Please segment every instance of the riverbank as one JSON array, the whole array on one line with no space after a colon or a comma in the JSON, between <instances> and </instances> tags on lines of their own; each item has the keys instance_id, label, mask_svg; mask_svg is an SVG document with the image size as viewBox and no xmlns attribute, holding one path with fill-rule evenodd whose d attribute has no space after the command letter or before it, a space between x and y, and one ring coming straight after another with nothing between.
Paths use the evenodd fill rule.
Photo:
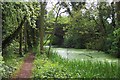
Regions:
<instances>
[{"instance_id":1,"label":"riverbank","mask_svg":"<svg viewBox=\"0 0 120 80\"><path fill-rule=\"evenodd\" d=\"M85 49L81 49L67 48L62 48L52 47L51 50L52 51L55 53L56 53L62 57L63 58L71 60L90 60L94 61L95 60L102 61L117 62L118 62L119 59L115 57L110 54L105 53L101 51L93 50ZM48 47L49 46L45 47L48 48Z\"/></svg>"},{"instance_id":2,"label":"riverbank","mask_svg":"<svg viewBox=\"0 0 120 80\"><path fill-rule=\"evenodd\" d=\"M49 59L46 55L36 54L36 57L34 62L33 75L32 77L35 79L48 78L116 78L120 77L118 75L118 64L114 63L115 62L110 63L106 61L106 62L102 63L104 62L99 61L93 62L89 60L85 61L75 60L69 60L62 58L56 54L52 53L51 54L49 57Z\"/></svg>"}]
</instances>

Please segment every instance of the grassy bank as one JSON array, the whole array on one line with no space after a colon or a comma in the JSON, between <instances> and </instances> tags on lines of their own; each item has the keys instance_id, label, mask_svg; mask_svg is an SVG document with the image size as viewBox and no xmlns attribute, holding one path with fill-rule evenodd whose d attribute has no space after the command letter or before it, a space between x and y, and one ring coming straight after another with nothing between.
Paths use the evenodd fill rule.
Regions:
<instances>
[{"instance_id":1,"label":"grassy bank","mask_svg":"<svg viewBox=\"0 0 120 80\"><path fill-rule=\"evenodd\" d=\"M94 62L87 60L83 61L85 60L79 61L75 60L71 61L64 59L63 59L59 56L56 54L51 52L51 56L49 58L45 55L36 54L36 57L34 63L33 73L32 77L35 79L42 78L118 78L118 63L116 62L111 62L103 61L105 62L98 61Z\"/></svg>"},{"instance_id":2,"label":"grassy bank","mask_svg":"<svg viewBox=\"0 0 120 80\"><path fill-rule=\"evenodd\" d=\"M7 55L4 57L4 61L3 66L2 66L4 70L1 72L3 73L2 77L5 78L9 78L15 76L15 75L19 70L20 66L21 68L21 63L22 65L24 58L29 54L25 55L23 56L25 57L20 57L19 54L15 54L13 53L9 55Z\"/></svg>"}]
</instances>

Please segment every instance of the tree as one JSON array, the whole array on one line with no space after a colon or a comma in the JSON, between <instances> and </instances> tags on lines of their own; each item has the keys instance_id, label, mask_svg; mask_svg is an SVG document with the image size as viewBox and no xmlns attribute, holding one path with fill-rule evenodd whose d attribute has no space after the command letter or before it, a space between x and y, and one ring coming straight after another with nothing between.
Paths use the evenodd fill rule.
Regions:
<instances>
[{"instance_id":1,"label":"tree","mask_svg":"<svg viewBox=\"0 0 120 80\"><path fill-rule=\"evenodd\" d=\"M28 51L27 46L27 20L24 25L24 35L25 47L25 52L27 52Z\"/></svg>"},{"instance_id":2,"label":"tree","mask_svg":"<svg viewBox=\"0 0 120 80\"><path fill-rule=\"evenodd\" d=\"M13 32L14 33L4 39L2 42L2 48L3 50L15 39L20 32L24 23L26 19L26 16L24 16L24 17L17 29Z\"/></svg>"},{"instance_id":3,"label":"tree","mask_svg":"<svg viewBox=\"0 0 120 80\"><path fill-rule=\"evenodd\" d=\"M41 7L40 14L41 12L40 19L40 30L39 28L40 32L40 52L42 55L44 50L43 46L44 34L44 21L45 9L45 2L40 2L40 9Z\"/></svg>"},{"instance_id":4,"label":"tree","mask_svg":"<svg viewBox=\"0 0 120 80\"><path fill-rule=\"evenodd\" d=\"M19 55L22 56L22 28L19 34Z\"/></svg>"},{"instance_id":5,"label":"tree","mask_svg":"<svg viewBox=\"0 0 120 80\"><path fill-rule=\"evenodd\" d=\"M115 18L115 6L114 2L111 3L112 11L111 10L112 14L111 13L112 17L112 27L115 28L116 27Z\"/></svg>"},{"instance_id":6,"label":"tree","mask_svg":"<svg viewBox=\"0 0 120 80\"><path fill-rule=\"evenodd\" d=\"M19 47L20 50L18 51L21 53L23 48L24 48L23 46L22 48L23 44L20 43L22 42L23 42L22 39L26 39L24 41L25 41L25 51L27 51L27 47L30 47L27 45L31 45L32 47L32 35L31 37L32 31L34 29L30 30L32 28L30 27L35 28L36 18L38 15L38 10L40 9L38 5L39 4L35 2L31 3L30 3L12 2L14 3L6 2L5 2L0 4L2 4L2 26L3 24L2 31L2 36L3 34L2 38L3 38L2 44L2 48L3 52L6 51L11 48L10 46L15 43L12 42L14 41L18 43L19 42L20 44L19 44L20 49ZM21 33L23 33L23 31L21 32L22 29L24 29L24 32L25 36L21 36ZM17 44L16 46L18 46L13 49L18 50L17 48L19 46ZM20 40L18 40L18 38L19 36L21 38L19 38ZM29 43L31 44L28 44Z\"/></svg>"},{"instance_id":7,"label":"tree","mask_svg":"<svg viewBox=\"0 0 120 80\"><path fill-rule=\"evenodd\" d=\"M120 1L118 2L116 2L116 8L117 14L117 18L118 28L120 25Z\"/></svg>"},{"instance_id":8,"label":"tree","mask_svg":"<svg viewBox=\"0 0 120 80\"><path fill-rule=\"evenodd\" d=\"M117 56L118 57L120 58L120 1L118 2L116 2L117 15L117 20L118 26L117 24L118 27L117 32L118 36L115 38L118 38L117 47L118 47Z\"/></svg>"}]
</instances>

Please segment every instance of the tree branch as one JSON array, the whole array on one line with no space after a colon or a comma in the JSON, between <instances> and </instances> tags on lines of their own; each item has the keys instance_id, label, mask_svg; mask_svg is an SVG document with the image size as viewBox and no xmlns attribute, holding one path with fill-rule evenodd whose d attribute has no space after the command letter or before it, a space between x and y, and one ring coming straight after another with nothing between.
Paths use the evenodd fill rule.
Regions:
<instances>
[{"instance_id":1,"label":"tree branch","mask_svg":"<svg viewBox=\"0 0 120 80\"><path fill-rule=\"evenodd\" d=\"M16 38L20 32L25 21L26 17L25 15L24 17L17 29L12 33L14 34L9 35L6 39L2 41L2 50L3 50Z\"/></svg>"}]
</instances>

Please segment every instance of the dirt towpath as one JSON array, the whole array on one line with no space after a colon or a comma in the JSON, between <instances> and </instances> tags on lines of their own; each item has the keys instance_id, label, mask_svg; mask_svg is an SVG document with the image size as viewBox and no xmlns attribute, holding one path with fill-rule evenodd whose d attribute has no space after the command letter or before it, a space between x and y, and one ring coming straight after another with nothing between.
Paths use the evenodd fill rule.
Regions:
<instances>
[{"instance_id":1,"label":"dirt towpath","mask_svg":"<svg viewBox=\"0 0 120 80\"><path fill-rule=\"evenodd\" d=\"M29 80L32 74L33 60L34 62L35 55L31 53L31 54L28 55L25 59L19 71L15 76L15 77L12 78L12 80Z\"/></svg>"}]
</instances>

